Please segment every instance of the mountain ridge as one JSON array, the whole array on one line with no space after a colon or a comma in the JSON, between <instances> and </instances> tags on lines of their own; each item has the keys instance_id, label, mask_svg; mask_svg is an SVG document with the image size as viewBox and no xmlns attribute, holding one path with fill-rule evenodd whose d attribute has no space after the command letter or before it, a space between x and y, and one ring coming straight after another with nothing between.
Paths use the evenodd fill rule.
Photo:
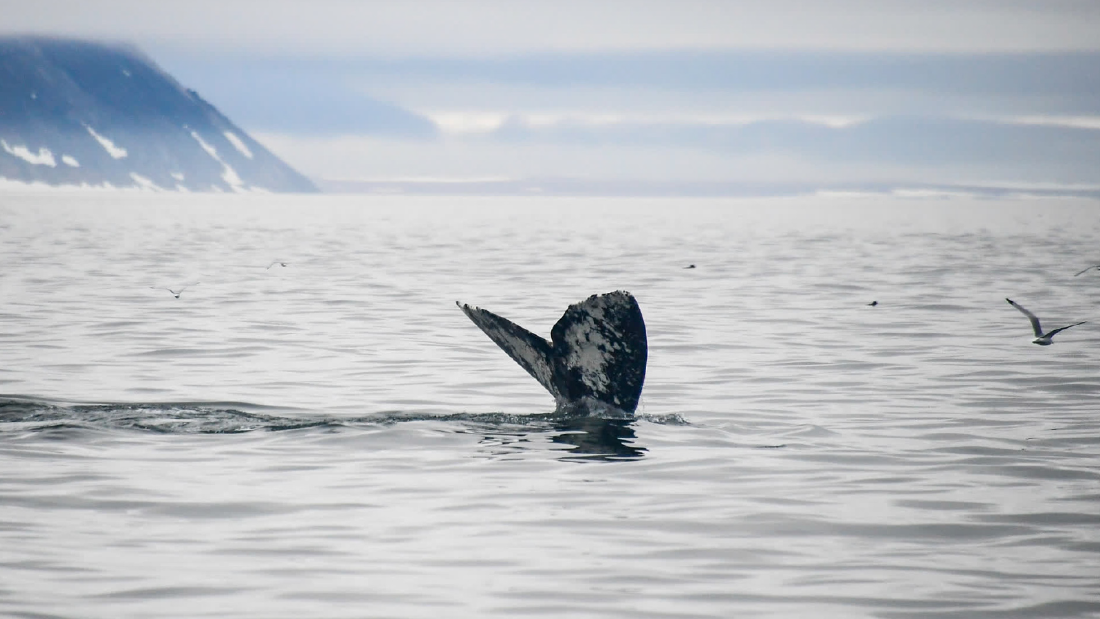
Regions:
<instances>
[{"instance_id":1,"label":"mountain ridge","mask_svg":"<svg viewBox=\"0 0 1100 619\"><path fill-rule=\"evenodd\" d=\"M65 186L127 187L174 191L249 192L317 192L316 186L256 141L192 89L186 88L133 45L56 37L0 35L0 179L25 183Z\"/></svg>"}]
</instances>

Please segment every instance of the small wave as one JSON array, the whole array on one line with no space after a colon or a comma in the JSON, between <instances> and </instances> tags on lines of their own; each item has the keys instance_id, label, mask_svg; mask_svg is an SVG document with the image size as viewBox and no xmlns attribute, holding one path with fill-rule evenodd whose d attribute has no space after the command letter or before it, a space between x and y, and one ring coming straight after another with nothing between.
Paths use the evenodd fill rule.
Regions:
<instances>
[{"instance_id":1,"label":"small wave","mask_svg":"<svg viewBox=\"0 0 1100 619\"><path fill-rule=\"evenodd\" d=\"M412 422L457 422L467 426L496 428L551 429L579 419L612 420L622 422L641 421L664 425L690 425L680 414L673 414L607 418L598 411L592 414L581 414L569 408L543 414L515 414L502 412L439 414L393 411L353 417L309 416L291 416L252 412L266 407L243 403L126 403L70 404L20 398L0 398L0 434L44 431L61 429L114 430L134 430L170 434L232 434L263 431L273 432L314 428L342 428L358 426L381 426Z\"/></svg>"},{"instance_id":2,"label":"small wave","mask_svg":"<svg viewBox=\"0 0 1100 619\"><path fill-rule=\"evenodd\" d=\"M679 413L671 413L662 415L642 414L635 415L635 419L660 425L679 426L688 426L693 425Z\"/></svg>"},{"instance_id":3,"label":"small wave","mask_svg":"<svg viewBox=\"0 0 1100 619\"><path fill-rule=\"evenodd\" d=\"M261 430L276 431L333 425L336 420L324 418L300 418L276 416L224 407L217 404L161 403L135 404L63 404L21 399L0 399L0 433L38 431L57 429L128 429L170 434L230 434Z\"/></svg>"}]
</instances>

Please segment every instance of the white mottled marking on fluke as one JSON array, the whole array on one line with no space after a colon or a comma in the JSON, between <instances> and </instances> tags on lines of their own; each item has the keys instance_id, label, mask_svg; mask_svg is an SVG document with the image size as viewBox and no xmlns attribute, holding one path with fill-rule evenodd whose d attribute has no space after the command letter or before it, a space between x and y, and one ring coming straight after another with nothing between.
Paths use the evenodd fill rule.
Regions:
<instances>
[{"instance_id":1,"label":"white mottled marking on fluke","mask_svg":"<svg viewBox=\"0 0 1100 619\"><path fill-rule=\"evenodd\" d=\"M634 412L643 386L648 351L644 323L636 300L628 292L618 291L601 295L594 295L582 302L571 305L553 328L550 342L491 312L459 303L458 305L472 321L555 397L559 406L574 405L590 398L629 412Z\"/></svg>"}]
</instances>

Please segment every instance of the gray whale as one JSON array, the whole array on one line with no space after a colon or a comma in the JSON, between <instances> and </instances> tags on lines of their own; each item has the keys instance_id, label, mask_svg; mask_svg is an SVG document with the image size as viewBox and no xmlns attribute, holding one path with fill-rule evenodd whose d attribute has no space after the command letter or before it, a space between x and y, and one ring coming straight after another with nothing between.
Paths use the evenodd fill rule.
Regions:
<instances>
[{"instance_id":1,"label":"gray whale","mask_svg":"<svg viewBox=\"0 0 1100 619\"><path fill-rule=\"evenodd\" d=\"M469 319L554 396L559 408L582 404L589 398L631 414L637 407L644 382L648 350L645 326L638 303L629 292L616 291L591 297L568 308L552 329L550 342L506 319L486 310L456 302Z\"/></svg>"}]
</instances>

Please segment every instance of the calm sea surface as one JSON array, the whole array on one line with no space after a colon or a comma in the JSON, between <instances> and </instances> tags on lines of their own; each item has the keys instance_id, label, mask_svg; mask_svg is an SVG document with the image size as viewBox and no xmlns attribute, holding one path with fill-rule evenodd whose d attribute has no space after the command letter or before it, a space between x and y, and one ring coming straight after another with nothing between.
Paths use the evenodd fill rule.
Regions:
<instances>
[{"instance_id":1,"label":"calm sea surface","mask_svg":"<svg viewBox=\"0 0 1100 619\"><path fill-rule=\"evenodd\" d=\"M0 195L0 616L45 618L538 617L1100 617L1100 272L1073 273L1100 260L1100 203L1059 200L816 198L754 200L341 197L171 197L112 194ZM569 303L619 288L636 295L648 325L650 362L641 405L633 422L555 415L552 398L455 308L456 299L490 309L545 336ZM1088 319L1043 348L1032 344L1029 322L1005 300L1007 296L1038 313L1048 328Z\"/></svg>"}]
</instances>

